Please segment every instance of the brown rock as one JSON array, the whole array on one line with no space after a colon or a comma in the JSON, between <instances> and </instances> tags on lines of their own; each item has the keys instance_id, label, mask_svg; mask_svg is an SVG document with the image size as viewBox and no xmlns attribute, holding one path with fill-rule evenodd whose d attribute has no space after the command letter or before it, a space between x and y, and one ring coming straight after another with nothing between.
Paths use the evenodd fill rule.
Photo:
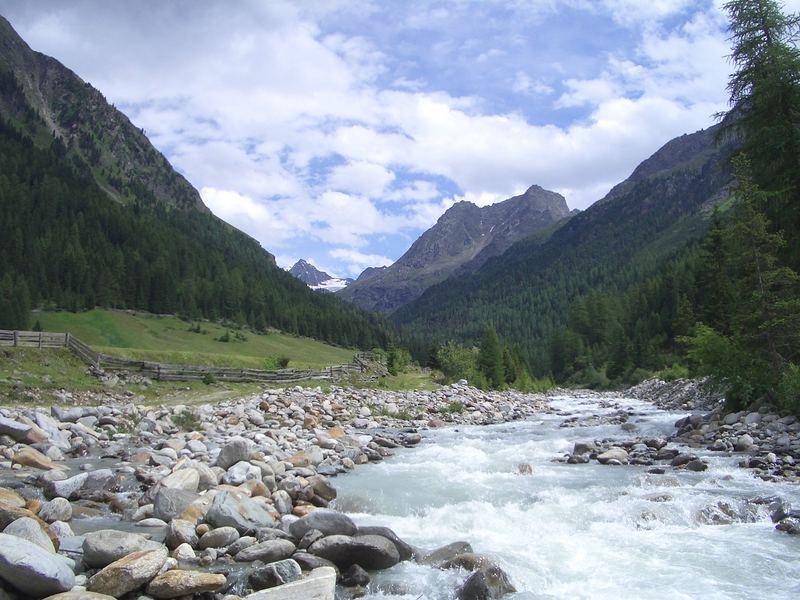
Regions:
<instances>
[{"instance_id":1,"label":"brown rock","mask_svg":"<svg viewBox=\"0 0 800 600\"><path fill-rule=\"evenodd\" d=\"M0 488L0 504L3 504L18 508L24 508L26 504L26 500L18 493L10 489L4 488Z\"/></svg>"},{"instance_id":2,"label":"brown rock","mask_svg":"<svg viewBox=\"0 0 800 600\"><path fill-rule=\"evenodd\" d=\"M225 586L227 582L225 575L183 570L170 570L152 580L146 589L146 593L154 598L169 599L192 594L217 591Z\"/></svg>"},{"instance_id":3,"label":"brown rock","mask_svg":"<svg viewBox=\"0 0 800 600\"><path fill-rule=\"evenodd\" d=\"M109 595L117 598L142 586L155 577L163 566L168 557L166 546L158 549L134 552L110 564L98 572L89 580L88 589L91 591Z\"/></svg>"},{"instance_id":4,"label":"brown rock","mask_svg":"<svg viewBox=\"0 0 800 600\"><path fill-rule=\"evenodd\" d=\"M67 467L54 462L42 453L31 447L24 447L15 453L12 459L12 464L15 463L34 468L43 470L62 469L67 469Z\"/></svg>"}]
</instances>

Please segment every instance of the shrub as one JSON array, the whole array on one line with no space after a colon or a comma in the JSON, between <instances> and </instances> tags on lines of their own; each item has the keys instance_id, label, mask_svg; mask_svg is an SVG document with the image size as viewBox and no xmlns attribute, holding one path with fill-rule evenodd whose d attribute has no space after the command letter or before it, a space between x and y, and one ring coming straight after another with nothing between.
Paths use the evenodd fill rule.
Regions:
<instances>
[{"instance_id":1,"label":"shrub","mask_svg":"<svg viewBox=\"0 0 800 600\"><path fill-rule=\"evenodd\" d=\"M204 384L209 385L216 383L216 379L212 373L206 373L203 378L202 381Z\"/></svg>"}]
</instances>

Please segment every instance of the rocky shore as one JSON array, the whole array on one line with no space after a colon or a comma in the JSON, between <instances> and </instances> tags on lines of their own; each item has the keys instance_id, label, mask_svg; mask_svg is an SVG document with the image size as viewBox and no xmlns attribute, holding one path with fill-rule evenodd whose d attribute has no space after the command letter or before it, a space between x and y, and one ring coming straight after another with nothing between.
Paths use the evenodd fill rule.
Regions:
<instances>
[{"instance_id":1,"label":"rocky shore","mask_svg":"<svg viewBox=\"0 0 800 600\"><path fill-rule=\"evenodd\" d=\"M0 409L0 597L5 598L51 598L61 600L101 600L105 598L246 598L250 600L305 596L333 599L333 580L352 597L362 595L372 572L408 560L467 572L456 596L465 600L498 597L514 589L504 572L487 557L474 554L466 541L430 551L411 547L385 527L359 527L347 516L330 508L337 495L330 478L364 463L379 461L399 448L420 444L422 428L462 424L491 424L523 419L549 409L546 398L510 392L485 393L461 383L432 392L392 392L335 388L328 392L300 387L266 391L248 398L211 405L151 407L116 401L97 406Z\"/></svg>"},{"instance_id":2,"label":"rocky shore","mask_svg":"<svg viewBox=\"0 0 800 600\"><path fill-rule=\"evenodd\" d=\"M600 406L614 411L582 418L567 417L561 427L577 427L604 424L615 424L632 433L636 431L635 414L624 407L624 398L632 397L650 402L664 410L692 412L675 422L675 433L665 438L632 437L628 439L602 439L576 443L571 453L556 460L572 464L582 464L594 461L604 465L631 465L650 466L649 473L660 476L670 471L705 471L709 465L691 449L702 449L727 456L740 456L739 467L753 470L755 475L767 481L786 481L800 483L800 420L791 415L781 415L769 407L762 407L756 411L725 412L723 396L710 390L705 380L680 380L672 382L650 380L619 394L605 394L583 391L577 393L600 397ZM778 529L790 533L800 533L800 512L776 497L750 499L737 509L728 505L712 507L707 516L711 523L727 523L751 519L762 508L767 511Z\"/></svg>"}]
</instances>

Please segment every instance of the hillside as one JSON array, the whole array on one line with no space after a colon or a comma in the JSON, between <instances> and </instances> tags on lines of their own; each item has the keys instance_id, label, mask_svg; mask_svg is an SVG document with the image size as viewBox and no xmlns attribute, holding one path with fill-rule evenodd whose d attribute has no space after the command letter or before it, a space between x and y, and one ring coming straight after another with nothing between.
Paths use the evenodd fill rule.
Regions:
<instances>
[{"instance_id":1,"label":"hillside","mask_svg":"<svg viewBox=\"0 0 800 600\"><path fill-rule=\"evenodd\" d=\"M375 347L387 344L387 334L380 320L328 295L316 294L276 265L273 257L253 239L207 212L192 186L173 170L147 139L97 93L55 60L31 51L3 19L0 23L0 187L0 327L26 327L29 307L44 306L77 310L98 307L139 309L161 314L180 314L189 318L230 319L263 331L267 326L345 346ZM109 186L108 174L122 184Z\"/></svg>"},{"instance_id":2,"label":"hillside","mask_svg":"<svg viewBox=\"0 0 800 600\"><path fill-rule=\"evenodd\" d=\"M473 343L478 340L487 325L492 324L504 340L520 349L538 373L549 371L548 339L566 321L570 303L593 290L619 291L644 280L661 268L669 258L684 251L690 241L701 238L706 226L704 210L727 197L726 188L732 178L726 164L733 142L718 148L714 138L718 126L672 140L636 169L630 178L613 189L605 198L571 219L545 239L535 238L519 242L472 274L451 278L431 288L418 299L394 313L393 320L403 327L406 338L420 353L434 341L441 342L451 339Z\"/></svg>"},{"instance_id":3,"label":"hillside","mask_svg":"<svg viewBox=\"0 0 800 600\"><path fill-rule=\"evenodd\" d=\"M162 359L180 364L207 364L217 366L249 366L255 368L272 368L268 361L282 357L288 358L292 367L318 368L351 362L353 350L328 345L312 339L286 335L278 332L259 333L231 328L208 322L187 322L174 317L166 317L129 311L96 310L81 313L55 312L36 313L35 317L45 331L70 332L88 344L107 353L134 358Z\"/></svg>"},{"instance_id":4,"label":"hillside","mask_svg":"<svg viewBox=\"0 0 800 600\"><path fill-rule=\"evenodd\" d=\"M431 228L422 234L402 257L384 270L372 272L339 292L339 296L367 309L390 313L418 297L429 287L446 279L452 275L462 275L478 269L489 259L502 253L515 242L547 228L569 216L569 210L563 196L532 185L525 193L483 208L468 202L459 202L446 211Z\"/></svg>"}]
</instances>

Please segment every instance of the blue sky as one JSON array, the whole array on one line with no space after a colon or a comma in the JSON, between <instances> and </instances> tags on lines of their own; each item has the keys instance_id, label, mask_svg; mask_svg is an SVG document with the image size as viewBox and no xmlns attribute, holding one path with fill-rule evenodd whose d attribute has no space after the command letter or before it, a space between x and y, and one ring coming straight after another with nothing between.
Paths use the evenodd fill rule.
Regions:
<instances>
[{"instance_id":1,"label":"blue sky","mask_svg":"<svg viewBox=\"0 0 800 600\"><path fill-rule=\"evenodd\" d=\"M571 208L585 208L630 174L634 167L672 137L712 125L714 113L727 107L728 46L720 0L549 0L483 1L369 0L211 2L0 0L0 11L33 48L56 57L99 90L148 134L151 140L198 189L207 205L218 215L255 237L287 267L301 257L337 276L355 276L364 268L392 262L455 201L468 200L485 205L511 197L535 183L564 194ZM800 9L800 0L791 0L786 9Z\"/></svg>"}]
</instances>

